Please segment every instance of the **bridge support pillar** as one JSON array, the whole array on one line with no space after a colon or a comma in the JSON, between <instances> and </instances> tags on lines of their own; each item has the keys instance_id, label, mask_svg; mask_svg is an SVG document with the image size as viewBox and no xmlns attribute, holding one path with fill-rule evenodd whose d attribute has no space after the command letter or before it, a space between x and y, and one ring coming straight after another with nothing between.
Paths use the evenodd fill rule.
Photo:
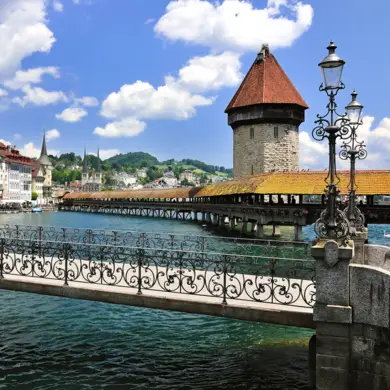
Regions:
<instances>
[{"instance_id":1,"label":"bridge support pillar","mask_svg":"<svg viewBox=\"0 0 390 390\"><path fill-rule=\"evenodd\" d=\"M241 230L242 234L248 234L248 221L246 217L244 217L242 221L242 226Z\"/></svg>"},{"instance_id":2,"label":"bridge support pillar","mask_svg":"<svg viewBox=\"0 0 390 390\"><path fill-rule=\"evenodd\" d=\"M263 225L259 223L257 223L256 236L256 238L263 238L264 236L264 225Z\"/></svg>"},{"instance_id":3,"label":"bridge support pillar","mask_svg":"<svg viewBox=\"0 0 390 390\"><path fill-rule=\"evenodd\" d=\"M281 236L280 227L276 225L273 225L273 229L272 234L273 237L279 237Z\"/></svg>"},{"instance_id":4,"label":"bridge support pillar","mask_svg":"<svg viewBox=\"0 0 390 390\"><path fill-rule=\"evenodd\" d=\"M232 231L235 229L236 223L236 218L234 217L230 217L229 220L229 230Z\"/></svg>"},{"instance_id":5,"label":"bridge support pillar","mask_svg":"<svg viewBox=\"0 0 390 390\"><path fill-rule=\"evenodd\" d=\"M218 225L219 215L215 213L213 215L213 225Z\"/></svg>"},{"instance_id":6,"label":"bridge support pillar","mask_svg":"<svg viewBox=\"0 0 390 390\"><path fill-rule=\"evenodd\" d=\"M252 221L251 224L252 224L251 229L251 233L255 233L257 229L257 221Z\"/></svg>"},{"instance_id":7,"label":"bridge support pillar","mask_svg":"<svg viewBox=\"0 0 390 390\"><path fill-rule=\"evenodd\" d=\"M301 225L295 225L294 228L294 240L297 241L301 240L302 236L302 230L303 230Z\"/></svg>"},{"instance_id":8,"label":"bridge support pillar","mask_svg":"<svg viewBox=\"0 0 390 390\"><path fill-rule=\"evenodd\" d=\"M211 219L211 213L207 212L206 213L206 222L211 223L212 222Z\"/></svg>"},{"instance_id":9,"label":"bridge support pillar","mask_svg":"<svg viewBox=\"0 0 390 390\"><path fill-rule=\"evenodd\" d=\"M224 215L220 215L219 218L218 222L218 226L221 228L224 227L225 223L225 217Z\"/></svg>"},{"instance_id":10,"label":"bridge support pillar","mask_svg":"<svg viewBox=\"0 0 390 390\"><path fill-rule=\"evenodd\" d=\"M201 214L201 221L204 222L206 221L206 214L207 213L203 212Z\"/></svg>"},{"instance_id":11,"label":"bridge support pillar","mask_svg":"<svg viewBox=\"0 0 390 390\"><path fill-rule=\"evenodd\" d=\"M195 210L193 220L196 221L198 221L198 215L196 211Z\"/></svg>"},{"instance_id":12,"label":"bridge support pillar","mask_svg":"<svg viewBox=\"0 0 390 390\"><path fill-rule=\"evenodd\" d=\"M313 313L316 324L316 338L315 347L311 347L310 356L311 360L310 365L314 366L314 355L313 348L315 348L316 376L316 389L323 390L346 390L351 389L351 369L350 365L352 350L351 334L352 326L352 308L350 304L350 270L349 265L354 253L353 241L349 241L345 247L342 242L326 239L320 239L312 249L312 255L316 260L316 302Z\"/></svg>"}]
</instances>

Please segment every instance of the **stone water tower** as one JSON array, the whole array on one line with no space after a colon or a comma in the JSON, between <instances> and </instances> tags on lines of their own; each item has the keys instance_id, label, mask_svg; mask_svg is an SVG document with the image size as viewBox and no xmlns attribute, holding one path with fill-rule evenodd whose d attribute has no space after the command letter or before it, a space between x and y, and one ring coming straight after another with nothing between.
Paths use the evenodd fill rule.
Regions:
<instances>
[{"instance_id":1,"label":"stone water tower","mask_svg":"<svg viewBox=\"0 0 390 390\"><path fill-rule=\"evenodd\" d=\"M270 52L268 46L264 45L234 96L225 111L228 115L228 123L233 129L234 154L233 152L234 177L276 171L299 171L299 126L304 120L305 110L309 108L275 58Z\"/></svg>"}]
</instances>

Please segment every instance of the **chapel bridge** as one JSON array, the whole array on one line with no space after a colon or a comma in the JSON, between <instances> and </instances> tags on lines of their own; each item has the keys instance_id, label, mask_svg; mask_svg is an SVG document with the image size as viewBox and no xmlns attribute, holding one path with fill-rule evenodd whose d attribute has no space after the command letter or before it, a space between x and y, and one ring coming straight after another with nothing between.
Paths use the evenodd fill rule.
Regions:
<instances>
[{"instance_id":1,"label":"chapel bridge","mask_svg":"<svg viewBox=\"0 0 390 390\"><path fill-rule=\"evenodd\" d=\"M66 193L60 206L60 210L109 213L127 215L199 220L233 230L239 227L243 234L253 234L258 238L263 238L264 226L272 225L274 235L278 235L278 226L283 225L295 226L295 240L299 240L302 227L314 223L325 206L324 183L327 171L301 172L275 172L250 176L206 186L202 188L180 188ZM390 224L390 204L374 204L374 195L390 195L390 171L363 171L357 171L357 193L361 198L360 207L366 219L366 224ZM348 195L349 171L342 171L338 173L340 180L339 186L341 195ZM306 201L313 195L321 196L321 202Z\"/></svg>"}]
</instances>

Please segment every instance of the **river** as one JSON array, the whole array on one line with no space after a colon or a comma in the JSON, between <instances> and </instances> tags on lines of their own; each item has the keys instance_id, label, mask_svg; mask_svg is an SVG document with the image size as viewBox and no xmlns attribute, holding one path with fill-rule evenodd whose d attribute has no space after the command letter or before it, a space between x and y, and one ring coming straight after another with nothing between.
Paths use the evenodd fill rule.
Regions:
<instances>
[{"instance_id":1,"label":"river","mask_svg":"<svg viewBox=\"0 0 390 390\"><path fill-rule=\"evenodd\" d=\"M163 311L5 291L0 291L0 331L0 389L167 389L296 389L303 390L308 389L307 360L307 343L313 332L305 329L278 326L190 314ZM91 214L53 212L37 214L0 215L0 224L21 224L137 230L151 232L167 232L200 235L214 235L212 231L195 223L184 221ZM370 242L384 244L383 231L388 227L371 225L370 230ZM312 228L304 228L305 239L313 238ZM293 234L291 230L282 228L283 239Z\"/></svg>"}]
</instances>

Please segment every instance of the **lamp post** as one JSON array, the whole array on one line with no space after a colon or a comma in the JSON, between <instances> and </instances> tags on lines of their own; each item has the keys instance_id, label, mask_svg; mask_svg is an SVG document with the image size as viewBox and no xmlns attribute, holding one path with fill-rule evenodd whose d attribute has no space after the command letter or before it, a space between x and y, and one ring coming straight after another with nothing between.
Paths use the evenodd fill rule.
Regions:
<instances>
[{"instance_id":1,"label":"lamp post","mask_svg":"<svg viewBox=\"0 0 390 390\"><path fill-rule=\"evenodd\" d=\"M357 100L357 92L353 90L351 102L346 107L347 114L349 121L348 127L350 128L351 135L349 140L344 141L340 154L340 158L344 160L350 160L350 167L349 196L348 207L343 211L349 221L351 233L354 234L358 231L363 231L365 220L364 216L357 206L356 197L356 192L357 188L356 181L356 160L359 159L361 160L366 158L367 156L366 146L363 141L357 141L357 128L362 124L361 115L363 107Z\"/></svg>"},{"instance_id":2,"label":"lamp post","mask_svg":"<svg viewBox=\"0 0 390 390\"><path fill-rule=\"evenodd\" d=\"M346 239L350 232L350 224L344 213L338 208L337 199L339 192L338 186L339 180L336 169L336 142L337 138L346 139L350 139L351 128L347 126L349 122L347 115L341 115L337 113L336 94L345 87L341 80L342 73L345 63L336 53L337 46L331 41L328 48L328 54L319 65L322 72L324 82L320 85L320 90L326 93L329 99L327 106L327 111L324 116L317 115L316 126L313 130L312 135L315 140L320 141L328 138L329 148L329 165L328 174L325 180L326 184L327 202L326 209L321 213L320 217L315 224L315 231L318 237L322 238L341 239Z\"/></svg>"}]
</instances>

